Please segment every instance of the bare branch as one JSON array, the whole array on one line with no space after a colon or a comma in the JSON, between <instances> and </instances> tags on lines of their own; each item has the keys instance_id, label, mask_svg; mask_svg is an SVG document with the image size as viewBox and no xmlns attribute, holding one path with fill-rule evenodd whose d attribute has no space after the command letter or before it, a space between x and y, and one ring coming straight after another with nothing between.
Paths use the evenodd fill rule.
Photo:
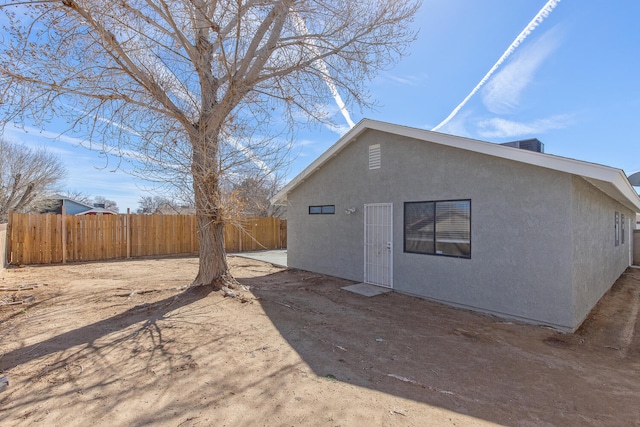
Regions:
<instances>
[{"instance_id":1,"label":"bare branch","mask_svg":"<svg viewBox=\"0 0 640 427\"><path fill-rule=\"evenodd\" d=\"M18 211L23 212L35 208L37 204L54 192L56 187L64 178L65 170L61 162L57 157L43 149L36 150L0 139L0 151L2 155L2 162L0 162L0 223L6 222L9 211Z\"/></svg>"},{"instance_id":2,"label":"bare branch","mask_svg":"<svg viewBox=\"0 0 640 427\"><path fill-rule=\"evenodd\" d=\"M1 7L6 39L0 47L0 111L5 121L31 122L44 127L51 121L70 123L67 131L87 137L87 145L101 144L104 153L113 153L135 167L135 173L155 181L195 204L199 227L201 268L194 284L212 284L228 275L221 236L223 222L253 203L243 196L261 188L272 188L287 161L296 126L307 120L336 125L324 105L336 101L341 109L353 106L364 108L372 105L366 94L366 82L399 58L414 35L408 24L419 6L419 0L373 0L362 2L347 0L119 0L114 2L94 0L13 2L19 7ZM262 202L255 204L257 211L266 212Z\"/></svg>"}]
</instances>

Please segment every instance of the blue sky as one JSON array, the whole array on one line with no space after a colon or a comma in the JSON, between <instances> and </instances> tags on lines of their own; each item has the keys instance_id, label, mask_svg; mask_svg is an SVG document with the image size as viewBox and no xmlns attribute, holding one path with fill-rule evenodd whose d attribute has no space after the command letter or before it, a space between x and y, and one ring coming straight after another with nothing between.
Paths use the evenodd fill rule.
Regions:
<instances>
[{"instance_id":1,"label":"blue sky","mask_svg":"<svg viewBox=\"0 0 640 427\"><path fill-rule=\"evenodd\" d=\"M603 164L622 169L629 175L640 170L640 146L636 125L640 120L640 32L637 19L640 15L640 2L633 0L614 0L607 2L592 0L563 0L552 6L545 0L425 0L414 24L419 33L407 56L393 68L378 75L369 85L371 99L378 105L374 110L349 112L355 123L365 117L425 129L433 129L449 116L477 86L537 14L547 5L550 10L449 122L437 131L494 142L502 142L536 137L543 142L547 153ZM44 144L61 156L69 172L66 187L96 196L100 195L116 201L122 213L128 207L135 211L148 185L124 172L113 156L107 159L98 152L79 147L74 139L53 140L35 130L26 134L9 129L5 134L11 139L38 145ZM299 130L287 175L292 178L314 160L341 136L336 131L321 127ZM349 126L336 107L336 118L346 130ZM57 129L47 129L54 136Z\"/></svg>"}]
</instances>

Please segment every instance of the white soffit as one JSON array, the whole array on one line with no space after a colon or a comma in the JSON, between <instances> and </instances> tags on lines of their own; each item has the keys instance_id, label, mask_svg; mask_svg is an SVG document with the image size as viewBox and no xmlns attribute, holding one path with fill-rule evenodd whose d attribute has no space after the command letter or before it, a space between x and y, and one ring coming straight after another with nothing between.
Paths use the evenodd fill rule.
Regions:
<instances>
[{"instance_id":1,"label":"white soffit","mask_svg":"<svg viewBox=\"0 0 640 427\"><path fill-rule=\"evenodd\" d=\"M629 182L622 170L597 164L505 146L498 144L456 136L367 119L363 119L326 151L277 193L270 201L274 204L286 204L287 194L301 183L310 175L320 168L331 158L336 155L347 145L368 129L384 132L442 145L470 151L541 167L580 176L614 199L636 212L640 212L640 198Z\"/></svg>"}]
</instances>

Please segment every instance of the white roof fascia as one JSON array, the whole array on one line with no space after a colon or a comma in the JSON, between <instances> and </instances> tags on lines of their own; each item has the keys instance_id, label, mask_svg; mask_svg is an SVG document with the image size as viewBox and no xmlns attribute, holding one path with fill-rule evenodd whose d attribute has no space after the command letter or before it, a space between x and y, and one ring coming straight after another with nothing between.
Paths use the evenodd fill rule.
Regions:
<instances>
[{"instance_id":1,"label":"white roof fascia","mask_svg":"<svg viewBox=\"0 0 640 427\"><path fill-rule=\"evenodd\" d=\"M325 152L294 178L269 200L274 205L286 205L287 196L290 191L305 180L310 175L317 170L349 143L363 132L370 128L366 125L371 121L367 119L363 119L353 128L346 133Z\"/></svg>"},{"instance_id":2,"label":"white roof fascia","mask_svg":"<svg viewBox=\"0 0 640 427\"><path fill-rule=\"evenodd\" d=\"M521 149L483 141L382 122L364 119L342 137L324 153L277 193L271 200L273 204L285 204L289 192L322 166L332 157L363 132L368 129L376 130L437 144L479 153L532 165L580 176L613 198L636 212L640 212L640 198L629 182L626 176L622 170L597 164Z\"/></svg>"}]
</instances>

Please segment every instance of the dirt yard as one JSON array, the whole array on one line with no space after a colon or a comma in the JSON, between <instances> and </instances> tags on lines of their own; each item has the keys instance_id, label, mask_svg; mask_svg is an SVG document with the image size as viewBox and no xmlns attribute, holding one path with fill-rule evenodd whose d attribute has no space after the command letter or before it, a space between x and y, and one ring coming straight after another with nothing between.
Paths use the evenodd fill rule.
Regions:
<instances>
[{"instance_id":1,"label":"dirt yard","mask_svg":"<svg viewBox=\"0 0 640 427\"><path fill-rule=\"evenodd\" d=\"M0 269L0 301L15 302L33 296L28 304L0 306L0 377L8 376L9 386L0 393L0 426L408 426L444 425L583 426L637 425L640 421L640 332L638 317L640 270L630 269L615 285L576 334L561 334L547 328L515 323L398 294L387 294L368 298L340 290L351 282L230 256L235 276L251 289L246 303L201 289L183 290L197 270L197 259L188 258ZM41 284L31 289L7 291L18 284Z\"/></svg>"}]
</instances>

